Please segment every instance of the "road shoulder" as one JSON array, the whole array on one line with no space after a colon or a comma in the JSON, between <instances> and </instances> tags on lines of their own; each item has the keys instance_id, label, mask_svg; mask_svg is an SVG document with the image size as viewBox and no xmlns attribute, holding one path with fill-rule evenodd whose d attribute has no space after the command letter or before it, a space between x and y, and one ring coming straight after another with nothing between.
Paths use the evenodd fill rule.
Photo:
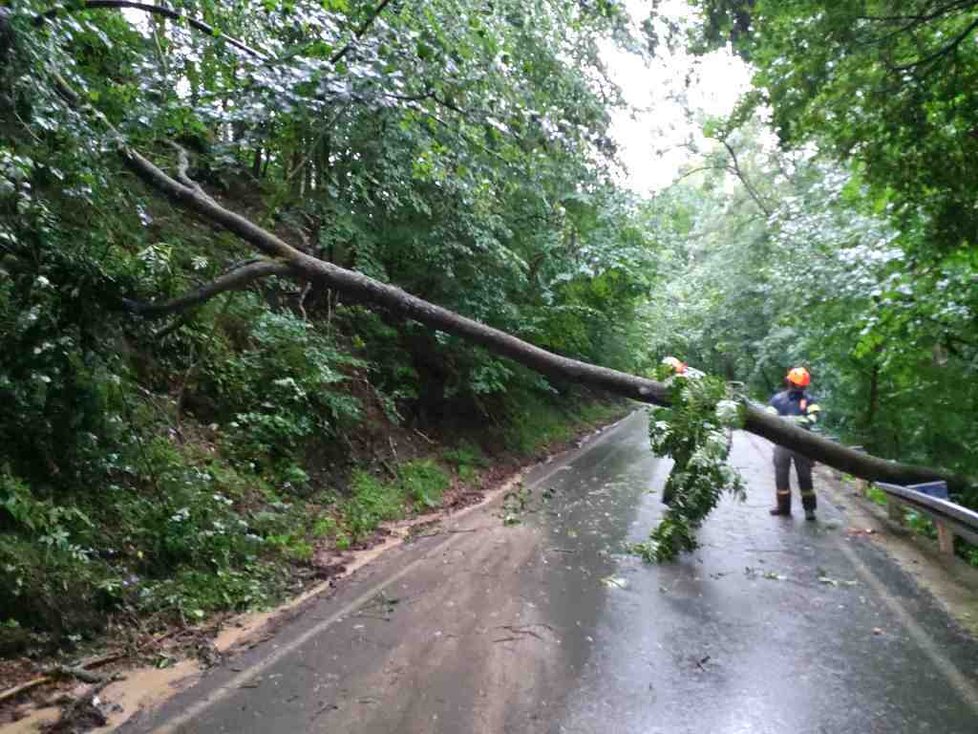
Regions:
<instances>
[{"instance_id":1,"label":"road shoulder","mask_svg":"<svg viewBox=\"0 0 978 734\"><path fill-rule=\"evenodd\" d=\"M860 495L854 482L829 467L819 466L816 471L818 487L824 498L841 510L848 524L847 533L861 536L887 553L901 569L907 573L919 587L929 592L945 611L972 636L978 638L978 570L960 558L943 556L938 551L936 542L898 525L887 517L885 510Z\"/></svg>"}]
</instances>

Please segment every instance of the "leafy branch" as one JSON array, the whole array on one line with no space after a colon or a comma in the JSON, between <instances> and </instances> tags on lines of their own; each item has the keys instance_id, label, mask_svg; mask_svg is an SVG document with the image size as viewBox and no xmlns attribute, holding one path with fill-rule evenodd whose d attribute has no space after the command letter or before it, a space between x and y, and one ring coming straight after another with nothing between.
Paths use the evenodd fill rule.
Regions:
<instances>
[{"instance_id":1,"label":"leafy branch","mask_svg":"<svg viewBox=\"0 0 978 734\"><path fill-rule=\"evenodd\" d=\"M649 540L632 546L632 550L649 562L661 562L675 559L681 552L694 550L697 546L695 534L701 523L716 506L724 492L728 491L741 498L745 495L741 477L726 461L729 451L728 431L743 426L743 408L723 380L712 377L693 379L677 376L670 379L669 407L653 408L651 412L650 435L652 449L656 456L673 458L674 465L664 487L663 498L668 507L659 525L650 532Z\"/></svg>"}]
</instances>

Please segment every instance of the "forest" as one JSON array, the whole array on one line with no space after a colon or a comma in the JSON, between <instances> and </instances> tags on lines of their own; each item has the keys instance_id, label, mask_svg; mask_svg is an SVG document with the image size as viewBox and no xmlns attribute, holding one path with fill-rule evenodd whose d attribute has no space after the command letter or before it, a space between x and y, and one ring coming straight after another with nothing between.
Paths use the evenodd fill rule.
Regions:
<instances>
[{"instance_id":1,"label":"forest","mask_svg":"<svg viewBox=\"0 0 978 734\"><path fill-rule=\"evenodd\" d=\"M722 399L742 407L777 390L787 366L805 364L814 376L828 436L877 456L965 477L977 474L978 223L971 158L978 150L974 2L926 0L695 0L687 23L664 22L655 3L636 14L615 0L307 0L134 2L21 0L0 8L0 645L6 654L76 645L111 628L144 631L272 603L324 574L321 554L367 544L381 523L439 507L503 465L517 463L629 409L616 394L673 405L672 429L698 441L722 428L713 410ZM726 49L750 64L753 85L729 116L702 122L709 146L666 187L644 195L624 186L611 119L626 104L601 55L605 43L646 58L676 46L703 55ZM731 480L718 453L692 479L694 524ZM697 389L665 382L659 361L672 353L716 377ZM956 500L978 507L967 481L955 481Z\"/></svg>"}]
</instances>

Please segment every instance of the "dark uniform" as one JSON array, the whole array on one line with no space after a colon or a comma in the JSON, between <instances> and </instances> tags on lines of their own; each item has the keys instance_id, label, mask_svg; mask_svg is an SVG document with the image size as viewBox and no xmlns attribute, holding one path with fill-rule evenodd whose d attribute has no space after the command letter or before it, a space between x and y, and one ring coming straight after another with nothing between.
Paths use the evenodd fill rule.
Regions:
<instances>
[{"instance_id":1,"label":"dark uniform","mask_svg":"<svg viewBox=\"0 0 978 734\"><path fill-rule=\"evenodd\" d=\"M777 498L777 505L772 514L789 515L791 510L790 467L794 461L803 507L807 518L814 519L814 512L816 508L816 496L813 488L812 471L813 463L811 459L795 451L776 445L773 456L775 471ZM805 390L798 388L791 388L775 394L769 402L768 411L786 417L807 428L811 428L817 420L819 407Z\"/></svg>"}]
</instances>

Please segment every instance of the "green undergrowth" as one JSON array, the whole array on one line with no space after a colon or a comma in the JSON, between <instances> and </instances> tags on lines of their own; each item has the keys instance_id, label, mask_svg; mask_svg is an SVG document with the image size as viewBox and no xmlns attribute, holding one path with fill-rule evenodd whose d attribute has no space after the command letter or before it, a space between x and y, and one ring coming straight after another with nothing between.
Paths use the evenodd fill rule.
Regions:
<instances>
[{"instance_id":1,"label":"green undergrowth","mask_svg":"<svg viewBox=\"0 0 978 734\"><path fill-rule=\"evenodd\" d=\"M0 654L46 653L58 648L73 648L99 638L111 622L153 629L170 624L195 624L218 612L266 607L283 598L315 573L317 552L334 548L341 551L366 544L383 522L399 520L437 508L454 483L473 484L495 458L470 439L447 446L429 445L430 453L371 471L366 465L353 468L343 486L317 486L301 462L293 429L279 436L251 430L248 454L241 455L241 434L233 427L202 427L185 418L182 428L184 439L162 429L148 405L141 404L129 415L145 425L119 444L120 451L98 485L78 488L67 497L35 491L7 465L0 472ZM517 455L530 456L545 445L571 437L585 425L597 423L623 410L621 406L575 402L551 407L544 400L532 403L534 414L513 422ZM277 417L266 405L264 416Z\"/></svg>"},{"instance_id":2,"label":"green undergrowth","mask_svg":"<svg viewBox=\"0 0 978 734\"><path fill-rule=\"evenodd\" d=\"M600 402L580 402L572 398L562 399L558 396L541 396L530 393L522 397L519 402L520 410L513 414L506 438L507 447L517 452L529 454L535 453L547 446L569 440L574 436L581 426L600 423L611 419L622 412L621 404Z\"/></svg>"}]
</instances>

